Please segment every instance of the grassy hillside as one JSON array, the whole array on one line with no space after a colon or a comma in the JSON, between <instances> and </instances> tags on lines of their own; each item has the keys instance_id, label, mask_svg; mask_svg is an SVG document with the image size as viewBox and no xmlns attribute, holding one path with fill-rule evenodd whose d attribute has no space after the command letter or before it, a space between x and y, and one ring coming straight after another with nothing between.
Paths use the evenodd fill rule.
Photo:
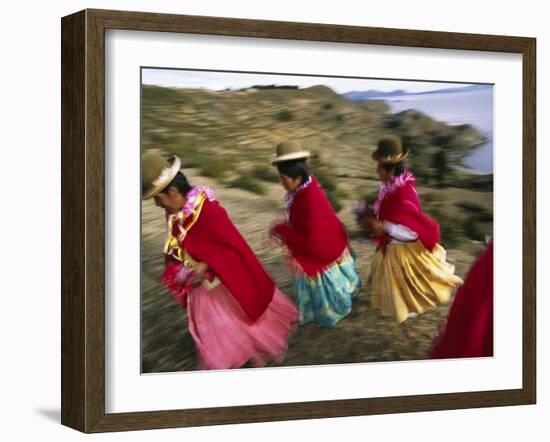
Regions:
<instances>
[{"instance_id":1,"label":"grassy hillside","mask_svg":"<svg viewBox=\"0 0 550 442\"><path fill-rule=\"evenodd\" d=\"M303 89L264 86L237 91L212 91L200 89L178 89L144 86L142 92L142 149L153 148L180 156L183 167L199 169L201 175L213 178L223 186L243 189L259 195L266 195L271 184L277 184L277 175L269 160L277 143L286 139L299 140L313 155L310 164L321 182L335 209L339 211L361 197L375 193L378 186L374 162L370 157L379 138L386 133L399 135L410 152L408 163L417 176L419 185L429 188L433 198L425 202L428 212L443 219L444 239L456 246L466 238L479 239L492 233L492 176L467 175L460 167L463 157L486 139L470 125L448 126L412 109L393 115L384 100L362 101L349 101L327 87L319 85ZM470 201L478 205L484 216L479 217L461 203Z\"/></svg>"}]
</instances>

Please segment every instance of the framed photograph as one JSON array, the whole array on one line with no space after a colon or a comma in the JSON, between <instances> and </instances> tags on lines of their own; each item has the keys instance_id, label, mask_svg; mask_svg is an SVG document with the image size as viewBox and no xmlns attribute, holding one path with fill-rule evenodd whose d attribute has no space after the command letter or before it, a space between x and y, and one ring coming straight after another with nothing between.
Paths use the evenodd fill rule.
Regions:
<instances>
[{"instance_id":1,"label":"framed photograph","mask_svg":"<svg viewBox=\"0 0 550 442\"><path fill-rule=\"evenodd\" d=\"M87 10L62 18L62 423L85 433L529 404L536 401L535 301L536 235L535 42L534 38L97 10Z\"/></svg>"}]
</instances>

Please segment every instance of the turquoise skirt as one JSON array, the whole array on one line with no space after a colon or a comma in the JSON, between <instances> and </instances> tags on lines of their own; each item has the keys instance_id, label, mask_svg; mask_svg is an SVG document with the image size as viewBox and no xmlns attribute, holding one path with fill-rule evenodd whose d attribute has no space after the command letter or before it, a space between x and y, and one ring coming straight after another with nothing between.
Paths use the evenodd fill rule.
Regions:
<instances>
[{"instance_id":1,"label":"turquoise skirt","mask_svg":"<svg viewBox=\"0 0 550 442\"><path fill-rule=\"evenodd\" d=\"M355 267L355 256L347 249L338 259L323 272L313 278L303 272L299 265L295 262L294 277L295 301L300 313L300 326L314 321L322 327L333 327L351 311L353 298L362 285Z\"/></svg>"}]
</instances>

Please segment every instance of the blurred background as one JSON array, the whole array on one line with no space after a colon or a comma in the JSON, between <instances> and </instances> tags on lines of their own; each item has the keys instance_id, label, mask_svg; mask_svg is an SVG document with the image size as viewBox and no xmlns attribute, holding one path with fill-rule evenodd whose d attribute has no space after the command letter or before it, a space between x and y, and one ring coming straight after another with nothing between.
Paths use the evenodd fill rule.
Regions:
<instances>
[{"instance_id":1,"label":"blurred background","mask_svg":"<svg viewBox=\"0 0 550 442\"><path fill-rule=\"evenodd\" d=\"M277 143L286 139L297 139L312 155L310 166L324 188L335 210L348 229L352 246L358 255L357 266L362 279L366 280L374 247L356 224L351 209L354 203L365 198L374 202L379 184L371 154L380 136L391 133L399 136L410 151L408 166L417 177L417 188L425 211L440 222L443 245L462 278L492 232L493 220L493 86L483 84L458 84L405 81L156 69L142 69L142 151L154 149L164 155L176 154L181 158L183 170L192 185L208 185L281 289L292 298L291 274L282 250L272 250L264 238L271 221L284 214L284 190L278 183L278 175L269 161ZM290 341L288 357L282 365L303 365L421 359L426 357L451 304L443 305L400 325L370 309L370 294L366 283L355 301L352 313L331 330L311 324L299 328ZM158 282L163 264L162 249L165 232L163 212L147 199L142 206L142 372L147 373L197 369L193 340L187 330L186 314Z\"/></svg>"}]
</instances>

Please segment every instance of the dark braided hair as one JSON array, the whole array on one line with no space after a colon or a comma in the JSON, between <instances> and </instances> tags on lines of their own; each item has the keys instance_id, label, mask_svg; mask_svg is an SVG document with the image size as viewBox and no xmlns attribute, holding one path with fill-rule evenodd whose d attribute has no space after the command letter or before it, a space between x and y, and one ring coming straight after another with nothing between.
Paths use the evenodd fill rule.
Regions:
<instances>
[{"instance_id":1,"label":"dark braided hair","mask_svg":"<svg viewBox=\"0 0 550 442\"><path fill-rule=\"evenodd\" d=\"M305 183L309 178L310 174L309 169L304 159L299 159L297 160L293 160L281 162L277 164L277 168L279 173L294 179L298 177L302 177L302 183Z\"/></svg>"},{"instance_id":2,"label":"dark braided hair","mask_svg":"<svg viewBox=\"0 0 550 442\"><path fill-rule=\"evenodd\" d=\"M405 165L403 160L399 162L394 164L390 164L386 163L387 164L381 164L382 168L387 172L389 173L389 172L393 171L393 176L398 176L404 173L405 169Z\"/></svg>"},{"instance_id":3,"label":"dark braided hair","mask_svg":"<svg viewBox=\"0 0 550 442\"><path fill-rule=\"evenodd\" d=\"M164 193L168 193L168 188L172 187L176 188L184 197L192 188L188 182L188 181L184 174L178 171L173 180L161 191Z\"/></svg>"}]
</instances>

